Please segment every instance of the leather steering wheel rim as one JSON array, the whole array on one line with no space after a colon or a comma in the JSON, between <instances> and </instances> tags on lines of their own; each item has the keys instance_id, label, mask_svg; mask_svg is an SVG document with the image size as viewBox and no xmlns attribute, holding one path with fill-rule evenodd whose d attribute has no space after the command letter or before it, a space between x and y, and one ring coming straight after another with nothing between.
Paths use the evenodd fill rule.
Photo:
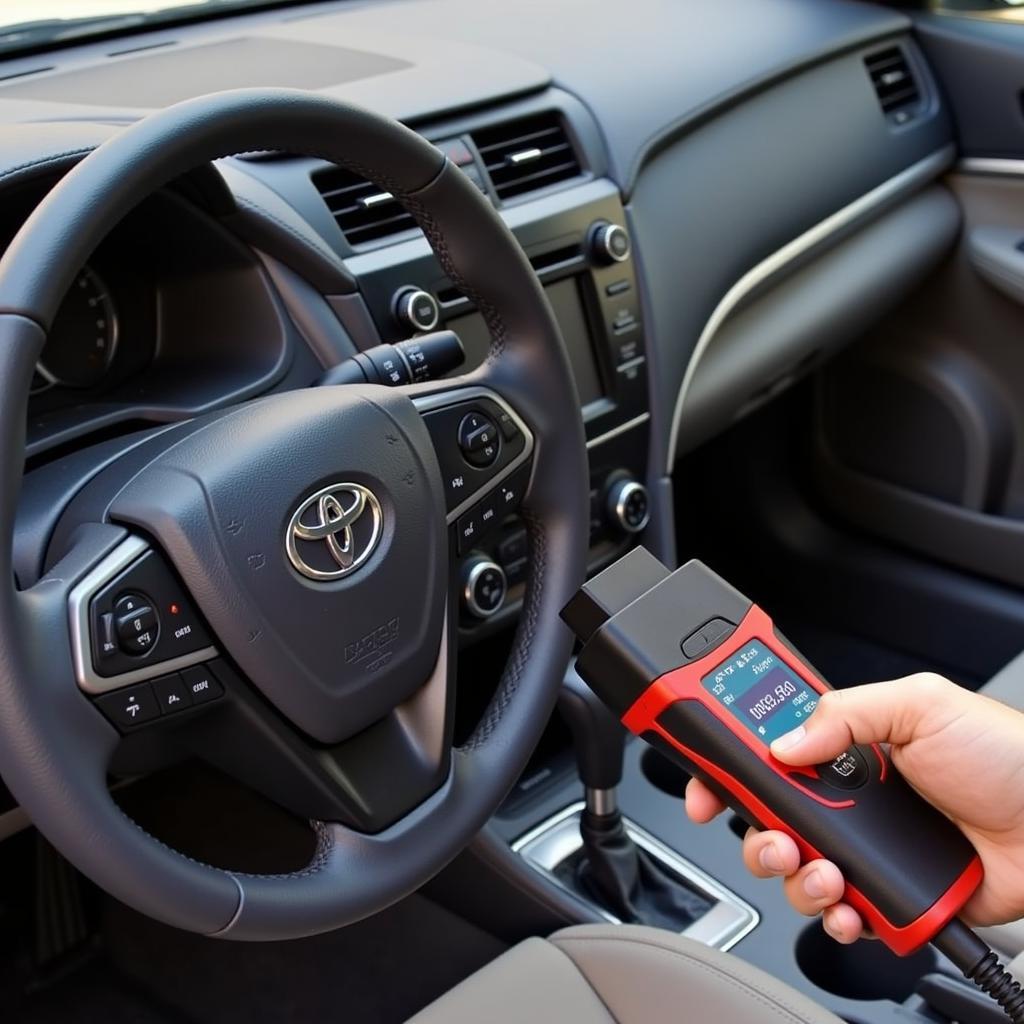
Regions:
<instances>
[{"instance_id":1,"label":"leather steering wheel rim","mask_svg":"<svg viewBox=\"0 0 1024 1024\"><path fill-rule=\"evenodd\" d=\"M520 773L551 712L571 647L571 637L557 615L584 577L588 481L582 425L567 357L544 293L519 246L485 197L429 143L405 127L350 105L292 90L241 90L193 99L149 116L100 146L67 174L34 211L0 261L0 434L6 446L0 488L0 774L39 830L79 869L118 899L167 924L210 935L249 940L283 939L329 930L365 917L413 891L454 857L486 822ZM528 531L530 566L526 596L511 655L493 700L466 745L453 749L446 781L417 808L381 832L367 835L337 824L317 823L317 855L308 867L292 874L253 876L203 865L161 844L124 815L109 795L105 766L118 736L73 681L67 596L104 550L104 527L83 531L78 543L34 587L20 591L13 580L12 549L29 388L34 366L65 292L92 251L130 209L177 176L212 160L252 150L274 150L322 158L354 171L395 195L419 222L448 276L480 309L493 335L489 357L479 372L454 382L484 383L507 400L534 433L534 467L522 512Z\"/></svg>"}]
</instances>

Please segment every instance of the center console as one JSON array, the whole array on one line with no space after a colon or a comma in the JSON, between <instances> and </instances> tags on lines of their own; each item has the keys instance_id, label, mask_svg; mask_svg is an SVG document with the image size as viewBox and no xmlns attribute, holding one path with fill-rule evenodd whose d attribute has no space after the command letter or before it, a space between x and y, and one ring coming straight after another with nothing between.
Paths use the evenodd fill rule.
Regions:
<instances>
[{"instance_id":1,"label":"center console","mask_svg":"<svg viewBox=\"0 0 1024 1024\"><path fill-rule=\"evenodd\" d=\"M644 334L632 248L618 191L609 182L594 180L569 193L513 209L508 218L544 288L567 345L585 428L591 480L590 563L592 571L619 555L647 525L649 510L644 480L649 416ZM422 247L399 245L357 255L348 261L380 340L392 343L442 327L458 333L467 354L458 374L476 368L486 358L491 340L487 325L472 301L445 276L436 258ZM485 636L514 617L521 600L526 572L526 534L516 515L496 515L489 509L460 517L457 530L461 578L461 631L464 640Z\"/></svg>"}]
</instances>

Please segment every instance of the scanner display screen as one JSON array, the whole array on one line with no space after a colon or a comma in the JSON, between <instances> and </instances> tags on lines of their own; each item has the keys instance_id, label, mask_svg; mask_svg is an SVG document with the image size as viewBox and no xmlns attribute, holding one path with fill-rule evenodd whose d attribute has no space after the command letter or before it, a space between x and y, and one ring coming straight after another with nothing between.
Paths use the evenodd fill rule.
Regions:
<instances>
[{"instance_id":1,"label":"scanner display screen","mask_svg":"<svg viewBox=\"0 0 1024 1024\"><path fill-rule=\"evenodd\" d=\"M752 640L701 680L703 687L755 735L767 744L799 725L814 711L818 701L818 693L808 685L804 679L759 641Z\"/></svg>"}]
</instances>

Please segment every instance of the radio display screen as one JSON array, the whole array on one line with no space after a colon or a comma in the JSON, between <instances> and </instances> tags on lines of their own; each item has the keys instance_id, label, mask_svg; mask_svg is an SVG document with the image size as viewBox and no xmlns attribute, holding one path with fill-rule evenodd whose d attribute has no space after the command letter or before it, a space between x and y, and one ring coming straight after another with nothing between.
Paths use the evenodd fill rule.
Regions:
<instances>
[{"instance_id":1,"label":"radio display screen","mask_svg":"<svg viewBox=\"0 0 1024 1024\"><path fill-rule=\"evenodd\" d=\"M554 312L566 345L581 404L586 405L604 396L592 346L577 278L570 277L545 287L545 292ZM466 363L455 372L465 373L481 365L486 357L491 343L490 334L482 317L477 312L448 321L445 326L458 335L466 351Z\"/></svg>"},{"instance_id":2,"label":"radio display screen","mask_svg":"<svg viewBox=\"0 0 1024 1024\"><path fill-rule=\"evenodd\" d=\"M701 680L705 689L737 719L766 744L801 724L816 708L819 694L797 673L758 640L752 640Z\"/></svg>"}]
</instances>

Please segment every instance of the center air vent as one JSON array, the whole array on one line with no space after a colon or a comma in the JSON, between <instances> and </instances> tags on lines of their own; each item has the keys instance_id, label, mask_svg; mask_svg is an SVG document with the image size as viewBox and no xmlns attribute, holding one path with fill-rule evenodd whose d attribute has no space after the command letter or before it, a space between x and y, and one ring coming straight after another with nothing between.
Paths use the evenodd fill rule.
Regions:
<instances>
[{"instance_id":1,"label":"center air vent","mask_svg":"<svg viewBox=\"0 0 1024 1024\"><path fill-rule=\"evenodd\" d=\"M498 199L505 200L578 176L581 172L579 163L559 114L548 112L474 131L472 137L484 163Z\"/></svg>"},{"instance_id":2,"label":"center air vent","mask_svg":"<svg viewBox=\"0 0 1024 1024\"><path fill-rule=\"evenodd\" d=\"M920 105L921 95L903 50L899 47L892 47L866 57L865 64L875 89L882 111L896 123L901 124L909 120Z\"/></svg>"},{"instance_id":3,"label":"center air vent","mask_svg":"<svg viewBox=\"0 0 1024 1024\"><path fill-rule=\"evenodd\" d=\"M417 225L411 215L387 192L370 182L341 167L330 167L313 173L312 180L349 244L354 246L375 241L405 231L416 229Z\"/></svg>"}]
</instances>

